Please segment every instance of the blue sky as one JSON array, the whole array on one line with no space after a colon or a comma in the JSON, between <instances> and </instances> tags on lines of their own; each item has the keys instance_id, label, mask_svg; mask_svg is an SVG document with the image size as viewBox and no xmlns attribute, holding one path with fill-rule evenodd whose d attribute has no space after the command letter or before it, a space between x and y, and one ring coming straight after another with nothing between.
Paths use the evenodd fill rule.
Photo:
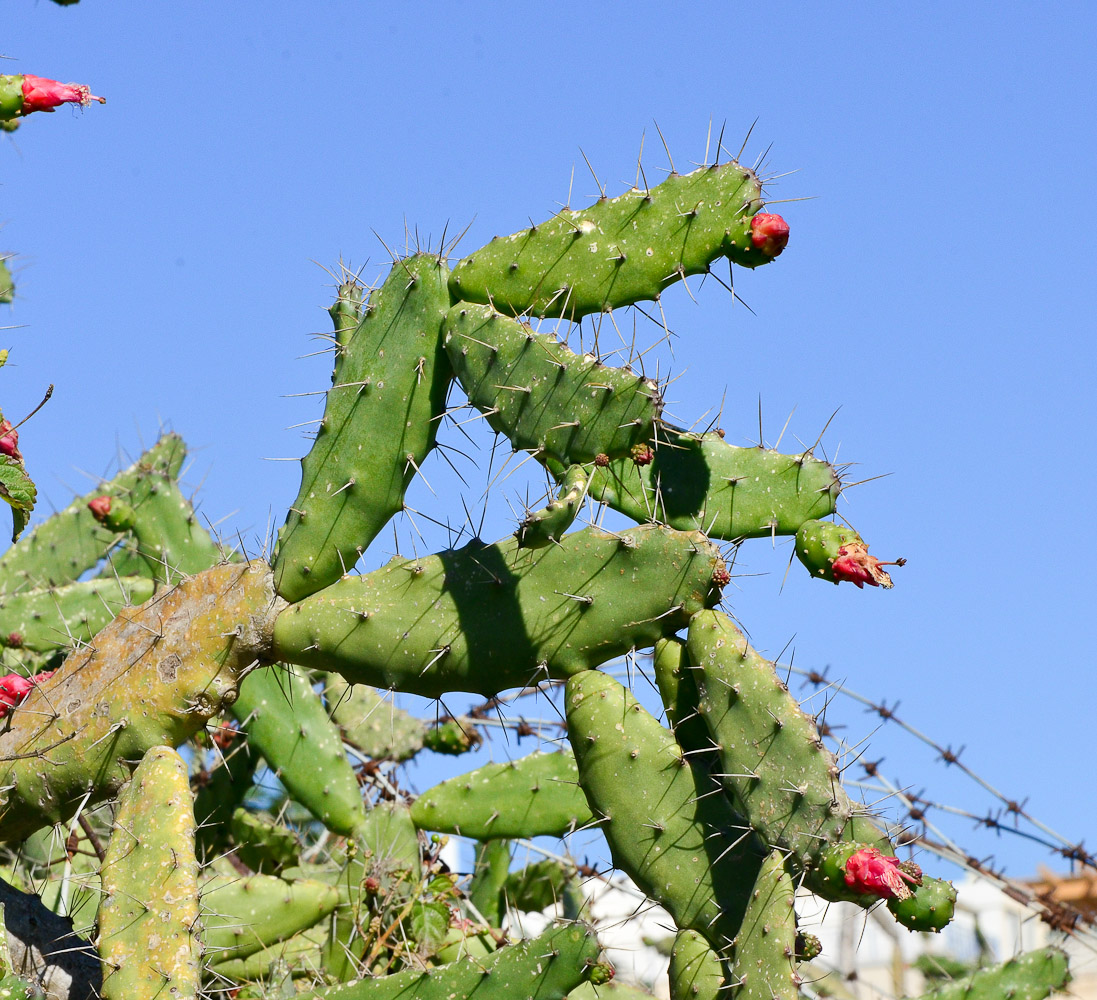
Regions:
<instances>
[{"instance_id":1,"label":"blue sky","mask_svg":"<svg viewBox=\"0 0 1097 1000\"><path fill-rule=\"evenodd\" d=\"M67 9L42 0L4 0L3 69L88 83L108 104L32 117L0 145L0 250L17 252L18 301L0 315L11 360L3 375L4 414L18 420L54 382L54 399L20 432L29 470L56 507L124 454L135 455L164 422L188 440L203 513L253 546L281 522L298 486L297 459L308 446L296 424L319 416L319 397L285 397L326 387L330 363L306 334L326 329L332 267L341 257L375 280L408 227L426 242L469 228L458 254L551 213L569 197L576 207L598 195L580 148L612 194L633 183L640 143L649 180L668 166L657 123L680 171L703 157L710 128L734 154L753 125L743 159L761 162L793 235L776 263L735 279L749 312L715 284L665 295L674 356L663 346L659 374L675 373L671 411L688 425L717 409L732 444L757 441L759 400L768 445L793 413L782 448L814 440L836 409L823 445L864 479L842 509L881 557L906 556L891 593L818 584L795 565L782 588L790 548L756 541L742 551L728 602L760 648L840 678L871 699L902 700L900 715L945 745L965 748L962 759L1069 839L1093 838L1097 809L1092 793L1094 470L1089 439L1097 424L1091 293L1097 282L1093 50L1097 17L1088 4L753 5L720 3L378 5L364 2L173 4L88 0ZM973 785L839 695L828 716L904 785L980 814L996 806ZM1054 857L944 815L941 822L977 856L993 855L1021 876ZM543 488L528 466L492 490L484 535L497 538L512 530L508 506ZM442 461L424 470L442 499L417 484L411 502L431 515L463 519ZM465 464L468 506L480 516L490 437L480 434L479 468ZM363 560L364 569L381 563L394 546L387 532ZM403 547L446 544L440 533L419 540L402 524Z\"/></svg>"}]
</instances>

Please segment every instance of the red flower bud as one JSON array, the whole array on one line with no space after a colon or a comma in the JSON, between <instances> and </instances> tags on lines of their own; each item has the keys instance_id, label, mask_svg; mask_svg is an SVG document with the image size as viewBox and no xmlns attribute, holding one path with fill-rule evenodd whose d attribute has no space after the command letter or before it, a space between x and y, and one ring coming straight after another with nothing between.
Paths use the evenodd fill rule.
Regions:
<instances>
[{"instance_id":1,"label":"red flower bud","mask_svg":"<svg viewBox=\"0 0 1097 1000\"><path fill-rule=\"evenodd\" d=\"M44 671L29 677L11 673L0 677L0 718L6 716L9 710L25 699L33 687L52 676L55 671Z\"/></svg>"},{"instance_id":2,"label":"red flower bud","mask_svg":"<svg viewBox=\"0 0 1097 1000\"><path fill-rule=\"evenodd\" d=\"M7 637L5 641L6 645L12 648L22 648L24 641L24 637L19 631L12 631Z\"/></svg>"},{"instance_id":3,"label":"red flower bud","mask_svg":"<svg viewBox=\"0 0 1097 1000\"><path fill-rule=\"evenodd\" d=\"M23 102L21 114L25 115L35 111L50 111L64 103L77 103L85 107L93 101L104 104L106 99L91 94L88 86L75 84L63 84L57 81L27 74L23 76L22 87Z\"/></svg>"},{"instance_id":4,"label":"red flower bud","mask_svg":"<svg viewBox=\"0 0 1097 1000\"><path fill-rule=\"evenodd\" d=\"M832 561L831 569L836 582L846 581L855 583L860 590L866 582L871 586L882 586L889 590L893 585L890 575L880 567L887 565L903 565L906 561L902 559L891 562L882 562L869 554L867 546L856 542L839 547L837 557Z\"/></svg>"},{"instance_id":5,"label":"red flower bud","mask_svg":"<svg viewBox=\"0 0 1097 1000\"><path fill-rule=\"evenodd\" d=\"M651 463L655 457L654 452L648 444L636 444L631 450L631 457L634 463L638 466L645 466Z\"/></svg>"},{"instance_id":6,"label":"red flower bud","mask_svg":"<svg viewBox=\"0 0 1097 1000\"><path fill-rule=\"evenodd\" d=\"M906 882L917 885L921 881L904 870L897 858L883 855L876 848L863 848L850 856L845 865L845 883L857 893L877 895L882 898L906 899L914 895Z\"/></svg>"},{"instance_id":7,"label":"red flower bud","mask_svg":"<svg viewBox=\"0 0 1097 1000\"><path fill-rule=\"evenodd\" d=\"M751 219L751 240L754 247L758 249L766 256L772 258L778 256L787 245L790 231L787 223L780 215L767 213L758 213Z\"/></svg>"}]
</instances>

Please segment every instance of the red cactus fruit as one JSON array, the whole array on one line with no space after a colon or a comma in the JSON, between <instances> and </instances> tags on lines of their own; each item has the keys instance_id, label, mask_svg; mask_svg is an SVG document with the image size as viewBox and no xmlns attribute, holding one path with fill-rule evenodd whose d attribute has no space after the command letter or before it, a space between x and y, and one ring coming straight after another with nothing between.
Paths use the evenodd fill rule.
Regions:
<instances>
[{"instance_id":1,"label":"red cactus fruit","mask_svg":"<svg viewBox=\"0 0 1097 1000\"><path fill-rule=\"evenodd\" d=\"M787 245L790 231L787 223L780 215L768 213L758 213L751 220L751 240L754 247L762 252L765 256L773 258L779 255Z\"/></svg>"},{"instance_id":2,"label":"red cactus fruit","mask_svg":"<svg viewBox=\"0 0 1097 1000\"><path fill-rule=\"evenodd\" d=\"M921 883L920 872L918 877L907 871L897 858L886 856L874 848L863 848L850 856L845 865L845 883L857 893L877 895L881 898L907 899L914 894L906 882L916 885Z\"/></svg>"},{"instance_id":3,"label":"red cactus fruit","mask_svg":"<svg viewBox=\"0 0 1097 1000\"><path fill-rule=\"evenodd\" d=\"M87 506L97 521L102 523L110 513L113 499L109 496L100 496L94 498L88 502Z\"/></svg>"},{"instance_id":4,"label":"red cactus fruit","mask_svg":"<svg viewBox=\"0 0 1097 1000\"><path fill-rule=\"evenodd\" d=\"M4 419L0 424L0 453L22 463L23 457L18 447L18 432L8 420Z\"/></svg>"},{"instance_id":5,"label":"red cactus fruit","mask_svg":"<svg viewBox=\"0 0 1097 1000\"><path fill-rule=\"evenodd\" d=\"M75 103L85 106L94 101L105 105L105 99L91 94L88 86L76 84L64 84L57 81L32 75L24 74L22 84L23 102L21 112L24 116L35 111L52 111L58 106L64 103Z\"/></svg>"}]
</instances>

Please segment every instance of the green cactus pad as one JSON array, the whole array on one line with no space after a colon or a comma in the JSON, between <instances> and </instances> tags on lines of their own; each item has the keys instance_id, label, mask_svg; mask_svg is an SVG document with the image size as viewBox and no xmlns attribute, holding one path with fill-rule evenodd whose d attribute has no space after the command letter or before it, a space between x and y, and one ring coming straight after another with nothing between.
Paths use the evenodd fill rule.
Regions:
<instances>
[{"instance_id":1,"label":"green cactus pad","mask_svg":"<svg viewBox=\"0 0 1097 1000\"><path fill-rule=\"evenodd\" d=\"M259 815L238 807L233 813L230 823L230 832L237 847L236 856L252 870L262 874L275 874L282 869L296 865L301 847L297 837L292 831L266 816Z\"/></svg>"},{"instance_id":2,"label":"green cactus pad","mask_svg":"<svg viewBox=\"0 0 1097 1000\"><path fill-rule=\"evenodd\" d=\"M504 892L508 882L509 867L511 860L510 841L505 839L480 840L476 845L474 867L468 890L468 900L475 912L492 927L501 928L510 896Z\"/></svg>"},{"instance_id":3,"label":"green cactus pad","mask_svg":"<svg viewBox=\"0 0 1097 1000\"><path fill-rule=\"evenodd\" d=\"M707 940L695 930L680 930L674 939L668 972L670 1000L723 1000L730 980L726 965L711 948Z\"/></svg>"},{"instance_id":4,"label":"green cactus pad","mask_svg":"<svg viewBox=\"0 0 1097 1000\"><path fill-rule=\"evenodd\" d=\"M199 940L197 866L194 849L195 824L186 763L170 746L154 746L145 753L121 802L101 872L104 895L99 910L98 950L104 966L103 1000L152 1000L157 997L196 998L201 979L201 945Z\"/></svg>"},{"instance_id":5,"label":"green cactus pad","mask_svg":"<svg viewBox=\"0 0 1097 1000\"><path fill-rule=\"evenodd\" d=\"M615 981L596 986L590 982L581 985L567 994L567 1000L654 1000L654 994L635 986Z\"/></svg>"},{"instance_id":6,"label":"green cactus pad","mask_svg":"<svg viewBox=\"0 0 1097 1000\"><path fill-rule=\"evenodd\" d=\"M882 569L883 565L903 565L906 560L898 560L894 563L882 563L868 553L868 547L858 533L844 524L829 521L811 520L801 525L796 533L795 550L797 556L812 576L837 584L844 581L854 583L861 589L865 583L890 589L893 585L890 575Z\"/></svg>"},{"instance_id":7,"label":"green cactus pad","mask_svg":"<svg viewBox=\"0 0 1097 1000\"><path fill-rule=\"evenodd\" d=\"M579 782L578 770L571 753L535 753L511 762L489 764L467 774L448 779L421 795L412 805L412 818L419 829L456 834L481 839L546 836L561 836L591 821L592 816Z\"/></svg>"},{"instance_id":8,"label":"green cactus pad","mask_svg":"<svg viewBox=\"0 0 1097 1000\"><path fill-rule=\"evenodd\" d=\"M262 756L292 798L303 805L332 831L344 835L351 835L366 816L356 775L344 752L340 731L305 673L294 666L267 666L249 673L239 685L239 694L231 710L248 736L249 745Z\"/></svg>"},{"instance_id":9,"label":"green cactus pad","mask_svg":"<svg viewBox=\"0 0 1097 1000\"><path fill-rule=\"evenodd\" d=\"M832 514L841 485L833 466L808 454L786 455L773 450L728 445L720 432L691 433L664 424L659 430L651 464L640 466L625 458L592 470L589 495L639 522L656 521L683 530L698 528L717 539L729 540L795 534L804 521ZM549 463L550 470L559 478L563 468Z\"/></svg>"},{"instance_id":10,"label":"green cactus pad","mask_svg":"<svg viewBox=\"0 0 1097 1000\"><path fill-rule=\"evenodd\" d=\"M539 548L558 542L574 522L582 506L590 481L590 472L583 465L574 465L569 467L564 475L559 493L546 507L527 514L516 532L519 546L525 548Z\"/></svg>"},{"instance_id":11,"label":"green cactus pad","mask_svg":"<svg viewBox=\"0 0 1097 1000\"><path fill-rule=\"evenodd\" d=\"M799 707L771 663L752 649L730 619L720 611L705 611L690 622L687 649L699 693L699 709L720 752L722 779L735 805L768 844L793 853L793 864L799 869L813 867L827 846L848 838L853 818L863 813L841 787L836 760L822 742L814 722ZM879 848L886 854L894 853L881 831Z\"/></svg>"},{"instance_id":12,"label":"green cactus pad","mask_svg":"<svg viewBox=\"0 0 1097 1000\"><path fill-rule=\"evenodd\" d=\"M13 277L7 262L10 258L5 255L0 255L0 304L10 304L13 300L15 285Z\"/></svg>"},{"instance_id":13,"label":"green cactus pad","mask_svg":"<svg viewBox=\"0 0 1097 1000\"><path fill-rule=\"evenodd\" d=\"M792 880L785 870L783 852L773 851L763 864L752 892L741 930L734 943L734 972L732 984L726 995L737 1000L795 1000L799 995L800 978L796 974L794 966L796 923L794 904L795 891Z\"/></svg>"},{"instance_id":14,"label":"green cactus pad","mask_svg":"<svg viewBox=\"0 0 1097 1000\"><path fill-rule=\"evenodd\" d=\"M244 877L216 874L202 886L201 901L206 953L214 963L244 958L316 924L335 909L340 899L337 888L316 880L300 879L291 881L273 876L255 875Z\"/></svg>"},{"instance_id":15,"label":"green cactus pad","mask_svg":"<svg viewBox=\"0 0 1097 1000\"><path fill-rule=\"evenodd\" d=\"M95 644L69 656L57 673L37 686L11 714L11 726L0 737L0 841L21 840L40 827L68 821L83 803L92 804L112 797L129 778L133 763L154 745L180 745L235 698L239 677L266 647L275 603L268 566L264 562L219 566L159 595L138 609L124 611L97 635Z\"/></svg>"},{"instance_id":16,"label":"green cactus pad","mask_svg":"<svg viewBox=\"0 0 1097 1000\"><path fill-rule=\"evenodd\" d=\"M6 592L22 589L36 589L73 582L98 564L118 541L114 533L98 524L86 504L98 496L120 497L137 506L146 491L142 484L158 474L176 478L186 454L186 446L178 435L166 434L135 463L91 492L75 499L68 506L34 528L0 557L0 589ZM131 572L131 567L118 564L115 569L124 575Z\"/></svg>"},{"instance_id":17,"label":"green cactus pad","mask_svg":"<svg viewBox=\"0 0 1097 1000\"><path fill-rule=\"evenodd\" d=\"M153 595L153 581L144 577L127 577L114 579L102 578L45 589L19 591L0 596L0 644L42 652L75 647L86 643L112 620L123 607L141 604Z\"/></svg>"},{"instance_id":18,"label":"green cactus pad","mask_svg":"<svg viewBox=\"0 0 1097 1000\"><path fill-rule=\"evenodd\" d=\"M629 371L604 365L595 355L577 355L550 334L535 333L531 328L495 311L492 307L462 302L452 308L446 316L444 340L452 366L471 403L484 413L491 428L507 436L514 448L533 451L568 465L591 462L600 454L616 457L627 455L634 446L650 441L662 405L656 383Z\"/></svg>"},{"instance_id":19,"label":"green cactus pad","mask_svg":"<svg viewBox=\"0 0 1097 1000\"><path fill-rule=\"evenodd\" d=\"M764 854L752 831L739 825L726 799L712 793L708 772L691 768L675 738L652 718L625 688L606 674L591 670L568 678L565 696L568 733L579 767L580 783L610 847L613 861L641 890L668 910L679 928L700 931L719 954L724 954L737 933Z\"/></svg>"},{"instance_id":20,"label":"green cactus pad","mask_svg":"<svg viewBox=\"0 0 1097 1000\"><path fill-rule=\"evenodd\" d=\"M761 184L754 172L732 161L718 166L706 166L686 175L673 174L651 190L634 188L613 199L602 198L591 207L578 211L565 209L546 222L507 237L498 237L457 264L449 281L453 299L484 303L490 301L507 313L564 316L575 320L585 315L657 298L665 287L686 276L706 272L713 261L723 256L751 268L771 259L751 244L751 220L761 207Z\"/></svg>"},{"instance_id":21,"label":"green cactus pad","mask_svg":"<svg viewBox=\"0 0 1097 1000\"><path fill-rule=\"evenodd\" d=\"M514 537L490 546L476 539L462 548L419 559L399 559L370 574L345 579L283 612L275 625L274 658L339 672L349 681L434 697L458 690L493 696L503 689L586 670L635 648L645 647L683 627L694 613L720 599L713 577L724 565L716 547L698 532L678 532L654 524L616 533L591 528L565 536L560 544L539 550L520 550Z\"/></svg>"},{"instance_id":22,"label":"green cactus pad","mask_svg":"<svg viewBox=\"0 0 1097 1000\"><path fill-rule=\"evenodd\" d=\"M520 911L538 913L565 901L570 890L574 887L578 869L573 865L546 858L528 865L524 868L509 874L503 887L503 894L509 906Z\"/></svg>"},{"instance_id":23,"label":"green cactus pad","mask_svg":"<svg viewBox=\"0 0 1097 1000\"><path fill-rule=\"evenodd\" d=\"M383 526L402 508L405 490L433 447L452 373L441 342L440 322L449 306L446 265L438 257L424 254L397 261L385 283L372 293L355 332L337 350L335 370L320 429L309 453L302 459L302 485L279 536L274 565L277 592L292 603L320 590L347 573Z\"/></svg>"},{"instance_id":24,"label":"green cactus pad","mask_svg":"<svg viewBox=\"0 0 1097 1000\"><path fill-rule=\"evenodd\" d=\"M365 684L348 684L340 674L328 673L324 677L324 696L333 720L340 726L346 740L372 759L387 759L400 762L413 757L423 746L426 723L396 706L392 698Z\"/></svg>"},{"instance_id":25,"label":"green cactus pad","mask_svg":"<svg viewBox=\"0 0 1097 1000\"><path fill-rule=\"evenodd\" d=\"M981 969L969 976L938 987L923 995L919 1000L1017 1000L1042 1000L1053 992L1064 989L1070 981L1067 955L1059 948L1047 947L1019 955L995 967Z\"/></svg>"},{"instance_id":26,"label":"green cactus pad","mask_svg":"<svg viewBox=\"0 0 1097 1000\"><path fill-rule=\"evenodd\" d=\"M589 977L599 952L599 945L592 931L581 923L548 929L538 937L511 944L479 960L466 959L421 972L413 969L348 985L302 994L311 1000L420 1000L518 1000L560 1000Z\"/></svg>"},{"instance_id":27,"label":"green cactus pad","mask_svg":"<svg viewBox=\"0 0 1097 1000\"><path fill-rule=\"evenodd\" d=\"M136 555L146 563L148 574L159 583L174 584L188 576L202 571L223 561L224 555L196 514L190 501L183 494L170 472L155 470L146 474L134 489L130 498L115 501L102 523L110 530L132 532Z\"/></svg>"},{"instance_id":28,"label":"green cactus pad","mask_svg":"<svg viewBox=\"0 0 1097 1000\"><path fill-rule=\"evenodd\" d=\"M957 892L950 882L924 875L921 884L913 889L913 895L904 899L887 899L887 907L900 924L912 931L939 932L952 921L955 911Z\"/></svg>"}]
</instances>

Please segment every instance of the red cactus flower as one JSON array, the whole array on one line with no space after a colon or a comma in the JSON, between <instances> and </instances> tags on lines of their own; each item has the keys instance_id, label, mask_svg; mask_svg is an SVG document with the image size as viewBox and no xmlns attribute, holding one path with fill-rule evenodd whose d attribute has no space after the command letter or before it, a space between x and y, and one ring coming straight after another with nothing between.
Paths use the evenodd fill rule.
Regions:
<instances>
[{"instance_id":1,"label":"red cactus flower","mask_svg":"<svg viewBox=\"0 0 1097 1000\"><path fill-rule=\"evenodd\" d=\"M18 431L14 429L10 421L5 419L0 424L0 453L12 458L19 462L23 462L23 457L18 448Z\"/></svg>"},{"instance_id":2,"label":"red cactus flower","mask_svg":"<svg viewBox=\"0 0 1097 1000\"><path fill-rule=\"evenodd\" d=\"M892 562L882 562L869 554L867 546L862 543L854 542L839 548L837 557L833 561L831 567L836 582L846 581L855 583L860 590L866 582L871 586L881 586L888 590L894 585L890 576L882 567L888 565L903 566L906 559L899 559Z\"/></svg>"},{"instance_id":3,"label":"red cactus flower","mask_svg":"<svg viewBox=\"0 0 1097 1000\"><path fill-rule=\"evenodd\" d=\"M44 671L29 677L11 673L0 677L0 718L6 716L11 708L23 701L35 686L53 675L54 671Z\"/></svg>"},{"instance_id":4,"label":"red cactus flower","mask_svg":"<svg viewBox=\"0 0 1097 1000\"><path fill-rule=\"evenodd\" d=\"M914 894L907 884L920 884L921 879L906 870L897 858L883 855L876 848L863 848L850 856L845 865L845 883L857 893L870 894L885 898L906 899Z\"/></svg>"},{"instance_id":5,"label":"red cactus flower","mask_svg":"<svg viewBox=\"0 0 1097 1000\"><path fill-rule=\"evenodd\" d=\"M97 521L102 522L110 514L113 499L109 496L100 496L94 498L88 502L87 506Z\"/></svg>"},{"instance_id":6,"label":"red cactus flower","mask_svg":"<svg viewBox=\"0 0 1097 1000\"><path fill-rule=\"evenodd\" d=\"M64 103L77 103L84 107L94 101L104 104L106 99L91 94L88 86L76 84L64 84L54 80L27 74L23 76L22 88L23 102L21 113L25 115L35 111L52 111L58 106Z\"/></svg>"},{"instance_id":7,"label":"red cactus flower","mask_svg":"<svg viewBox=\"0 0 1097 1000\"><path fill-rule=\"evenodd\" d=\"M758 249L766 256L772 258L778 256L787 245L790 231L787 223L780 215L768 213L758 213L751 219L751 240L754 247Z\"/></svg>"}]
</instances>

